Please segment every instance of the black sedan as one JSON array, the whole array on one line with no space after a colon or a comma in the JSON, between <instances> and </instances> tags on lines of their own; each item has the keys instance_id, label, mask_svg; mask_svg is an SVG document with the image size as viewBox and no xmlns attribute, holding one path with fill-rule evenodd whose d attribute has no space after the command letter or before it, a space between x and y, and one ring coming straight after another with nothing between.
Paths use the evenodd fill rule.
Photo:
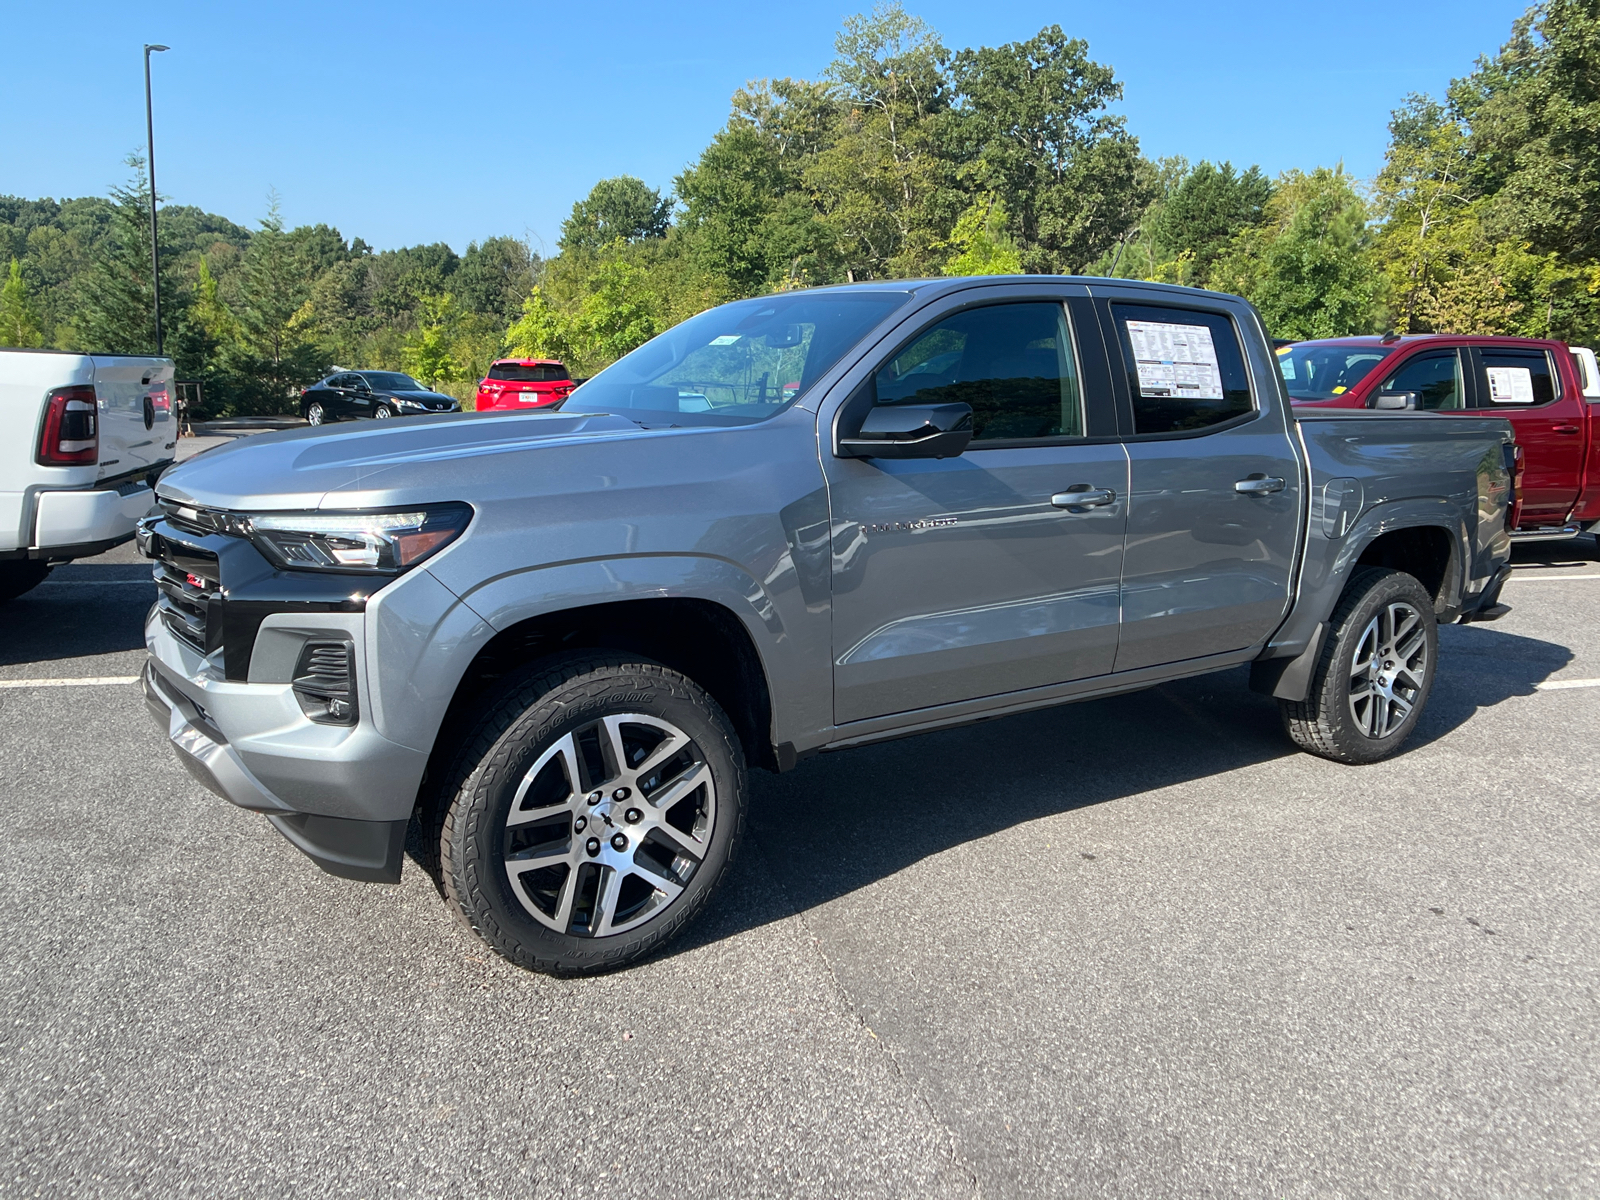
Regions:
<instances>
[{"instance_id":1,"label":"black sedan","mask_svg":"<svg viewBox=\"0 0 1600 1200\"><path fill-rule=\"evenodd\" d=\"M460 411L459 402L450 396L430 391L406 374L394 371L340 371L305 389L301 398L301 415L311 425L347 418L388 418L397 416Z\"/></svg>"}]
</instances>

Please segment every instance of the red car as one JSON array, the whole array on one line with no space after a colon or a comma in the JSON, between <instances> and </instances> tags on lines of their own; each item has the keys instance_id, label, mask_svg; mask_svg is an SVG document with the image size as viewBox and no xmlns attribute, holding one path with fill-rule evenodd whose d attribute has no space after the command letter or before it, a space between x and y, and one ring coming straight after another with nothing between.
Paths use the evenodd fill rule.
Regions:
<instances>
[{"instance_id":1,"label":"red car","mask_svg":"<svg viewBox=\"0 0 1600 1200\"><path fill-rule=\"evenodd\" d=\"M495 361L477 388L476 407L478 411L508 411L551 406L565 400L577 386L562 363L554 360L530 359L508 359Z\"/></svg>"},{"instance_id":2,"label":"red car","mask_svg":"<svg viewBox=\"0 0 1600 1200\"><path fill-rule=\"evenodd\" d=\"M1409 410L1505 415L1512 422L1522 455L1516 540L1555 540L1574 537L1588 528L1600 533L1600 403L1586 398L1576 358L1564 343L1552 340L1460 335L1420 335L1401 337L1354 337L1293 343L1277 348L1280 372L1296 406Z\"/></svg>"}]
</instances>

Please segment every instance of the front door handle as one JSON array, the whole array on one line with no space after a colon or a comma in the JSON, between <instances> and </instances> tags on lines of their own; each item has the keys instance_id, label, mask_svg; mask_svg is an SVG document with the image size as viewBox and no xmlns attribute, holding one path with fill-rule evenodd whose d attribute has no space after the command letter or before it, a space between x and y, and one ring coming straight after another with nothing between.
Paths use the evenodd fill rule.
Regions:
<instances>
[{"instance_id":1,"label":"front door handle","mask_svg":"<svg viewBox=\"0 0 1600 1200\"><path fill-rule=\"evenodd\" d=\"M1234 488L1236 492L1248 495L1262 495L1283 491L1286 485L1284 478L1272 477L1256 474L1235 483Z\"/></svg>"},{"instance_id":2,"label":"front door handle","mask_svg":"<svg viewBox=\"0 0 1600 1200\"><path fill-rule=\"evenodd\" d=\"M1053 506L1075 512L1097 507L1102 507L1114 503L1117 497L1113 489L1095 488L1086 484L1076 484L1064 491L1052 495L1050 501Z\"/></svg>"}]
</instances>

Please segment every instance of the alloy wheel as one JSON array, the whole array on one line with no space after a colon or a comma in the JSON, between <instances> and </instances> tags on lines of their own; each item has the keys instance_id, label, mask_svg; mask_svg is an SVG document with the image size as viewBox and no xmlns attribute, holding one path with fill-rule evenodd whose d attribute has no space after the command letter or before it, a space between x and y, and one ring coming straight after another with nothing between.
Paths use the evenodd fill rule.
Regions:
<instances>
[{"instance_id":1,"label":"alloy wheel","mask_svg":"<svg viewBox=\"0 0 1600 1200\"><path fill-rule=\"evenodd\" d=\"M380 405L373 414L375 419L383 419L391 417L394 413L386 406Z\"/></svg>"},{"instance_id":2,"label":"alloy wheel","mask_svg":"<svg viewBox=\"0 0 1600 1200\"><path fill-rule=\"evenodd\" d=\"M315 403L308 407L306 414L306 419L309 424L313 426L319 426L324 422L325 416L324 410L321 404Z\"/></svg>"},{"instance_id":3,"label":"alloy wheel","mask_svg":"<svg viewBox=\"0 0 1600 1200\"><path fill-rule=\"evenodd\" d=\"M1391 735L1407 720L1424 690L1430 665L1423 613L1410 603L1399 601L1386 604L1369 622L1359 638L1351 657L1349 707L1357 729L1369 738L1380 739Z\"/></svg>"},{"instance_id":4,"label":"alloy wheel","mask_svg":"<svg viewBox=\"0 0 1600 1200\"><path fill-rule=\"evenodd\" d=\"M506 818L503 846L504 868L513 894L533 918L556 932L581 937L603 937L633 929L661 915L680 896L708 854L717 815L715 782L704 754L687 734L662 718L634 713L609 715L564 735L538 757L520 782Z\"/></svg>"}]
</instances>

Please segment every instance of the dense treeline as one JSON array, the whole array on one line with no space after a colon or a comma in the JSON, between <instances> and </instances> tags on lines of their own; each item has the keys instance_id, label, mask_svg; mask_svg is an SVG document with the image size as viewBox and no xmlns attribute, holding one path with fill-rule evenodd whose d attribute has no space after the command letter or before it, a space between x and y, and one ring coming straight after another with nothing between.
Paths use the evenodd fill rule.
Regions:
<instances>
[{"instance_id":1,"label":"dense treeline","mask_svg":"<svg viewBox=\"0 0 1600 1200\"><path fill-rule=\"evenodd\" d=\"M1147 159L1112 106L1122 95L1114 73L1055 25L1024 42L950 52L928 26L893 2L844 22L836 57L819 80L760 80L734 94L729 121L665 196L629 175L599 182L562 225L557 254L545 261L516 238L492 238L459 254L442 244L379 252L324 225L284 230L275 202L253 231L190 207L162 207L162 295L169 350L218 412L270 412L331 365L398 368L459 392L501 352L559 356L586 375L695 311L727 299L817 284L935 274L1090 273L1171 281L1236 292L1257 303L1275 335L1298 338L1380 330L1520 333L1592 343L1600 328L1600 0L1547 0L1516 21L1509 41L1439 98L1410 96L1393 115L1384 169L1369 182L1328 166L1268 178L1257 167ZM0 201L0 343L137 351L151 347L148 210L137 159L131 181L106 199Z\"/></svg>"}]
</instances>

